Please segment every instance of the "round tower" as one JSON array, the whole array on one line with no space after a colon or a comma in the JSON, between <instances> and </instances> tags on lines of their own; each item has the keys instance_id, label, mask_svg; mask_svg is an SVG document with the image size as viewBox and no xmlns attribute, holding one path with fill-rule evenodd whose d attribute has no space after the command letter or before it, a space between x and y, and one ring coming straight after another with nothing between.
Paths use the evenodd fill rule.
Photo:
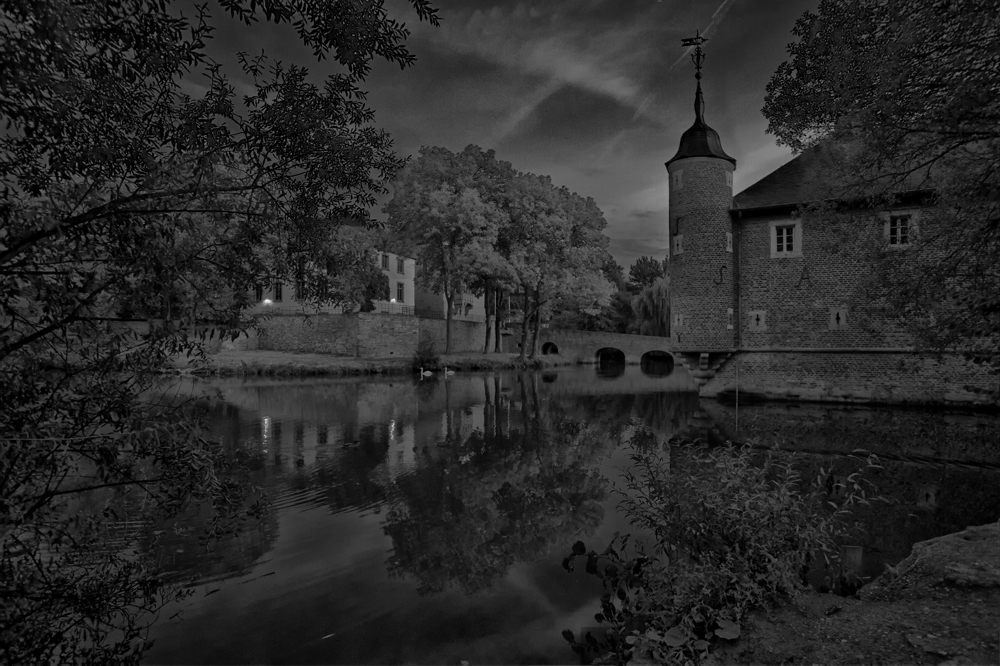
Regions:
<instances>
[{"instance_id":1,"label":"round tower","mask_svg":"<svg viewBox=\"0 0 1000 666\"><path fill-rule=\"evenodd\" d=\"M677 351L704 352L733 350L735 346L735 309L733 231L731 216L733 174L737 161L723 151L718 133L704 122L704 103L701 85L701 64L704 57L699 44L705 39L698 37L684 43L696 46L693 56L696 68L695 122L682 136L677 153L665 163L669 176L669 207L671 323L671 337Z\"/></svg>"}]
</instances>

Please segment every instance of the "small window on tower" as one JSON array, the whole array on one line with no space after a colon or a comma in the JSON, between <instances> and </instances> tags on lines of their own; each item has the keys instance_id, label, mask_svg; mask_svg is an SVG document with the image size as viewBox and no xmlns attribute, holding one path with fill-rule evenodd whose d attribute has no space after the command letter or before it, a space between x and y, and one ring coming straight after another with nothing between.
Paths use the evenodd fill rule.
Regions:
<instances>
[{"instance_id":1,"label":"small window on tower","mask_svg":"<svg viewBox=\"0 0 1000 666\"><path fill-rule=\"evenodd\" d=\"M726 170L726 184L729 188L733 186L733 172L728 170Z\"/></svg>"},{"instance_id":2,"label":"small window on tower","mask_svg":"<svg viewBox=\"0 0 1000 666\"><path fill-rule=\"evenodd\" d=\"M733 234L730 232L726 232L726 251L732 253L733 251Z\"/></svg>"},{"instance_id":3,"label":"small window on tower","mask_svg":"<svg viewBox=\"0 0 1000 666\"><path fill-rule=\"evenodd\" d=\"M682 189L683 185L683 169L679 169L673 172L672 177L671 185L674 190Z\"/></svg>"},{"instance_id":4,"label":"small window on tower","mask_svg":"<svg viewBox=\"0 0 1000 666\"><path fill-rule=\"evenodd\" d=\"M684 238L682 234L678 234L673 237L673 255L678 255L683 254L684 250Z\"/></svg>"}]
</instances>

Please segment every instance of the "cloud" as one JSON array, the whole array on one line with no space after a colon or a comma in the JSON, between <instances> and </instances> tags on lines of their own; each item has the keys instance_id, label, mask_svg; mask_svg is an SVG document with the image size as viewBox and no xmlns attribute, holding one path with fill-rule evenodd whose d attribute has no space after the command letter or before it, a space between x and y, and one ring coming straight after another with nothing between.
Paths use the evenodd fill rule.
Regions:
<instances>
[{"instance_id":1,"label":"cloud","mask_svg":"<svg viewBox=\"0 0 1000 666\"><path fill-rule=\"evenodd\" d=\"M420 32L433 48L475 57L500 65L514 73L544 79L549 94L563 85L574 86L611 99L635 111L634 117L659 123L659 118L650 112L655 97L643 77L658 60L659 39L653 39L663 28L655 22L640 20L643 12L648 13L648 7L636 10L639 14L614 23L586 11L596 9L597 5L581 7L569 3L551 2L531 5L520 3L511 9L496 7L473 10L465 13L453 12L452 20L444 22L438 31ZM533 105L525 102L505 125L515 127L540 101ZM511 130L503 128L501 136Z\"/></svg>"}]
</instances>

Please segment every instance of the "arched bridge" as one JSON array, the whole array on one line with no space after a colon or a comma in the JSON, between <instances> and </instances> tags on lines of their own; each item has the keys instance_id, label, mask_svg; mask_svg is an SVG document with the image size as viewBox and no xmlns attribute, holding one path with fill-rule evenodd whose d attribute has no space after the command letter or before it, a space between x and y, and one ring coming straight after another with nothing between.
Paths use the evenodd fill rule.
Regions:
<instances>
[{"instance_id":1,"label":"arched bridge","mask_svg":"<svg viewBox=\"0 0 1000 666\"><path fill-rule=\"evenodd\" d=\"M645 359L672 357L671 342L668 337L647 336L612 333L543 328L539 333L539 350L542 355L556 354L580 362L595 362L616 357L628 364L639 364Z\"/></svg>"}]
</instances>

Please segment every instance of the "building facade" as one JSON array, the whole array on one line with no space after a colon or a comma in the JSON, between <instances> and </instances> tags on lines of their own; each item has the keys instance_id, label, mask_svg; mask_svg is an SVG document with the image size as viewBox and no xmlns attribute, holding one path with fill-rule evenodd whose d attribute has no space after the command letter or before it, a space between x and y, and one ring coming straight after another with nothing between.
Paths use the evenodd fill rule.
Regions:
<instances>
[{"instance_id":1,"label":"building facade","mask_svg":"<svg viewBox=\"0 0 1000 666\"><path fill-rule=\"evenodd\" d=\"M920 230L922 206L927 190L900 191L892 208L865 211L866 223L847 226L821 216L801 214L804 205L831 199L838 148L821 145L806 151L733 197L731 184L737 161L725 153L718 133L705 124L700 62L696 60L695 122L682 136L677 154L668 161L672 352L698 381L701 395L723 397L741 392L771 398L821 401L1000 405L1000 379L985 366L969 363L957 352L932 357L916 353L913 337L904 325L886 318L877 304L865 299L864 284L871 270L872 249L906 252Z\"/></svg>"},{"instance_id":2,"label":"building facade","mask_svg":"<svg viewBox=\"0 0 1000 666\"><path fill-rule=\"evenodd\" d=\"M388 283L389 299L373 301L376 312L407 315L414 315L416 292L415 286L416 260L389 252L378 251L374 253L373 260L385 276ZM282 314L342 314L345 310L340 306L316 306L308 304L297 298L295 282L279 281L269 285L258 287L254 295L255 306L250 311L257 313L268 312Z\"/></svg>"}]
</instances>

